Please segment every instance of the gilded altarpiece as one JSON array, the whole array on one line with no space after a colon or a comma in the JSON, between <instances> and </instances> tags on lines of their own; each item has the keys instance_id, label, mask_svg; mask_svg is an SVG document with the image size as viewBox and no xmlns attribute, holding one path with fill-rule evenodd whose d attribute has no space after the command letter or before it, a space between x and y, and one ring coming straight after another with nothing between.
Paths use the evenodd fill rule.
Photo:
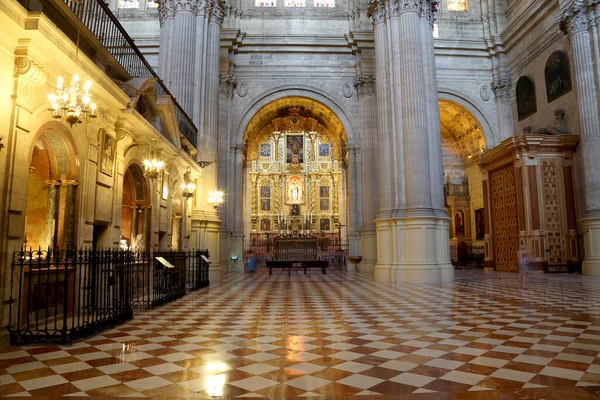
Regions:
<instances>
[{"instance_id":1,"label":"gilded altarpiece","mask_svg":"<svg viewBox=\"0 0 600 400\"><path fill-rule=\"evenodd\" d=\"M267 234L333 234L340 221L340 204L342 149L341 137L331 133L315 118L304 116L300 109L291 108L286 116L274 119L271 123L264 127L258 135L248 142L246 164L250 166L249 177L251 201L251 236L256 237L263 237Z\"/></svg>"}]
</instances>

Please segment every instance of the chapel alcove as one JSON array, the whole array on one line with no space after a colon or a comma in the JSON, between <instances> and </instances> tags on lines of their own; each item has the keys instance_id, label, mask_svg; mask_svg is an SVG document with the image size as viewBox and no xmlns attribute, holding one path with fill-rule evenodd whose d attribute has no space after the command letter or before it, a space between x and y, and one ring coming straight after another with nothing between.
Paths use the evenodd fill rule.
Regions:
<instances>
[{"instance_id":1,"label":"chapel alcove","mask_svg":"<svg viewBox=\"0 0 600 400\"><path fill-rule=\"evenodd\" d=\"M149 249L151 232L150 226L151 222L151 210L149 198L149 191L147 181L143 174L142 168L136 164L131 164L124 175L123 184L122 212L121 227L121 247L128 248L135 250L146 251Z\"/></svg>"},{"instance_id":2,"label":"chapel alcove","mask_svg":"<svg viewBox=\"0 0 600 400\"><path fill-rule=\"evenodd\" d=\"M28 175L27 204L24 243L24 247L35 249L76 247L76 212L78 177L77 158L74 146L70 140L69 135L62 126L52 124L48 127L43 128L32 149L31 154Z\"/></svg>"},{"instance_id":3,"label":"chapel alcove","mask_svg":"<svg viewBox=\"0 0 600 400\"><path fill-rule=\"evenodd\" d=\"M469 246L470 250L477 253L483 253L484 227L485 223L483 210L484 204L482 185L482 176L479 166L475 164L476 159L486 146L482 127L472 113L462 106L450 100L439 100L442 143L442 150L445 191L445 204L450 220L451 257L453 261L458 259L458 246L461 242Z\"/></svg>"},{"instance_id":4,"label":"chapel alcove","mask_svg":"<svg viewBox=\"0 0 600 400\"><path fill-rule=\"evenodd\" d=\"M347 139L342 123L332 110L315 100L298 97L290 97L274 101L261 109L251 120L245 134L246 149L244 155L244 232L250 243L246 243L246 248L262 239L279 235L311 235L336 241L345 237L345 232L340 233L339 225L347 226L348 206L347 187L354 182L347 182L346 170L348 157L345 147Z\"/></svg>"}]
</instances>

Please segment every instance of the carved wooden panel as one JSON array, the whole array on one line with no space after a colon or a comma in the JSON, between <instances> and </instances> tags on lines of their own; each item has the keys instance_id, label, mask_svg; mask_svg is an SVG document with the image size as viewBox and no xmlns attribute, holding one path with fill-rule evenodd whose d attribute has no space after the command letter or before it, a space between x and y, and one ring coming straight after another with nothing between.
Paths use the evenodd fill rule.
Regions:
<instances>
[{"instance_id":1,"label":"carved wooden panel","mask_svg":"<svg viewBox=\"0 0 600 400\"><path fill-rule=\"evenodd\" d=\"M562 265L565 252L563 230L562 232L561 215L560 196L558 176L558 168L555 160L542 160L542 177L546 238L546 249L551 250L547 254L549 265Z\"/></svg>"},{"instance_id":2,"label":"carved wooden panel","mask_svg":"<svg viewBox=\"0 0 600 400\"><path fill-rule=\"evenodd\" d=\"M494 172L490 174L491 178L492 199L493 207L492 212L494 232L494 240L496 269L501 270L506 270L515 269L517 264L518 236L517 202L514 167L510 166Z\"/></svg>"}]
</instances>

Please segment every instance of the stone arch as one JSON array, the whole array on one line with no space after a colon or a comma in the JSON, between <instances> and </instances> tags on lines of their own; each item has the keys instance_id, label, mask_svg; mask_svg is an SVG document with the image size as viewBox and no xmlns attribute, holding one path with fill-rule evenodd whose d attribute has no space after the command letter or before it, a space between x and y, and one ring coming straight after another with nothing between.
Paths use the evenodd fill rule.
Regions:
<instances>
[{"instance_id":1,"label":"stone arch","mask_svg":"<svg viewBox=\"0 0 600 400\"><path fill-rule=\"evenodd\" d=\"M492 126L481 110L476 104L477 103L467 96L450 89L439 89L438 91L438 96L439 100L447 100L457 104L470 113L479 124L483 131L483 136L485 143L485 147L490 148L494 147L500 142L496 140L496 135L492 128Z\"/></svg>"},{"instance_id":2,"label":"stone arch","mask_svg":"<svg viewBox=\"0 0 600 400\"><path fill-rule=\"evenodd\" d=\"M77 147L71 132L62 124L55 121L51 121L41 125L33 137L28 155L27 196L25 230L25 236L24 240L27 246L34 248L42 248L55 247L63 248L76 246L76 238L78 215L78 190L80 171Z\"/></svg>"},{"instance_id":3,"label":"stone arch","mask_svg":"<svg viewBox=\"0 0 600 400\"><path fill-rule=\"evenodd\" d=\"M321 103L332 111L340 120L346 133L348 144L354 144L358 142L356 130L352 123L352 119L346 109L342 106L327 93L317 88L306 85L283 85L271 89L261 94L241 112L241 118L234 136L234 143L242 143L248 125L254 116L265 106L274 101L288 97L295 97L306 98Z\"/></svg>"}]
</instances>

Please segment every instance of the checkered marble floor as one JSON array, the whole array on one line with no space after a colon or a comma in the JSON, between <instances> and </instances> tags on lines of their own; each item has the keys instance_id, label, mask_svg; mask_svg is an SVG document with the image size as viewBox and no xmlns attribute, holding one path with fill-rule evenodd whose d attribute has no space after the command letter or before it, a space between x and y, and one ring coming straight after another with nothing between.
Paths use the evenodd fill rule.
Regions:
<instances>
[{"instance_id":1,"label":"checkered marble floor","mask_svg":"<svg viewBox=\"0 0 600 400\"><path fill-rule=\"evenodd\" d=\"M230 275L224 282L152 311L137 311L132 322L70 346L8 347L0 350L0 396L34 396L233 397L291 398L317 396L348 396L413 395L432 392L431 398L441 398L455 392L523 393L523 389L535 394L569 393L574 398L594 398L600 387L600 279L575 275L544 275L528 277L526 288L521 288L517 274L476 271L457 271L455 283L439 285L417 284L391 284L374 282L369 273L332 271L327 276L315 271L308 275L259 273Z\"/></svg>"}]
</instances>

